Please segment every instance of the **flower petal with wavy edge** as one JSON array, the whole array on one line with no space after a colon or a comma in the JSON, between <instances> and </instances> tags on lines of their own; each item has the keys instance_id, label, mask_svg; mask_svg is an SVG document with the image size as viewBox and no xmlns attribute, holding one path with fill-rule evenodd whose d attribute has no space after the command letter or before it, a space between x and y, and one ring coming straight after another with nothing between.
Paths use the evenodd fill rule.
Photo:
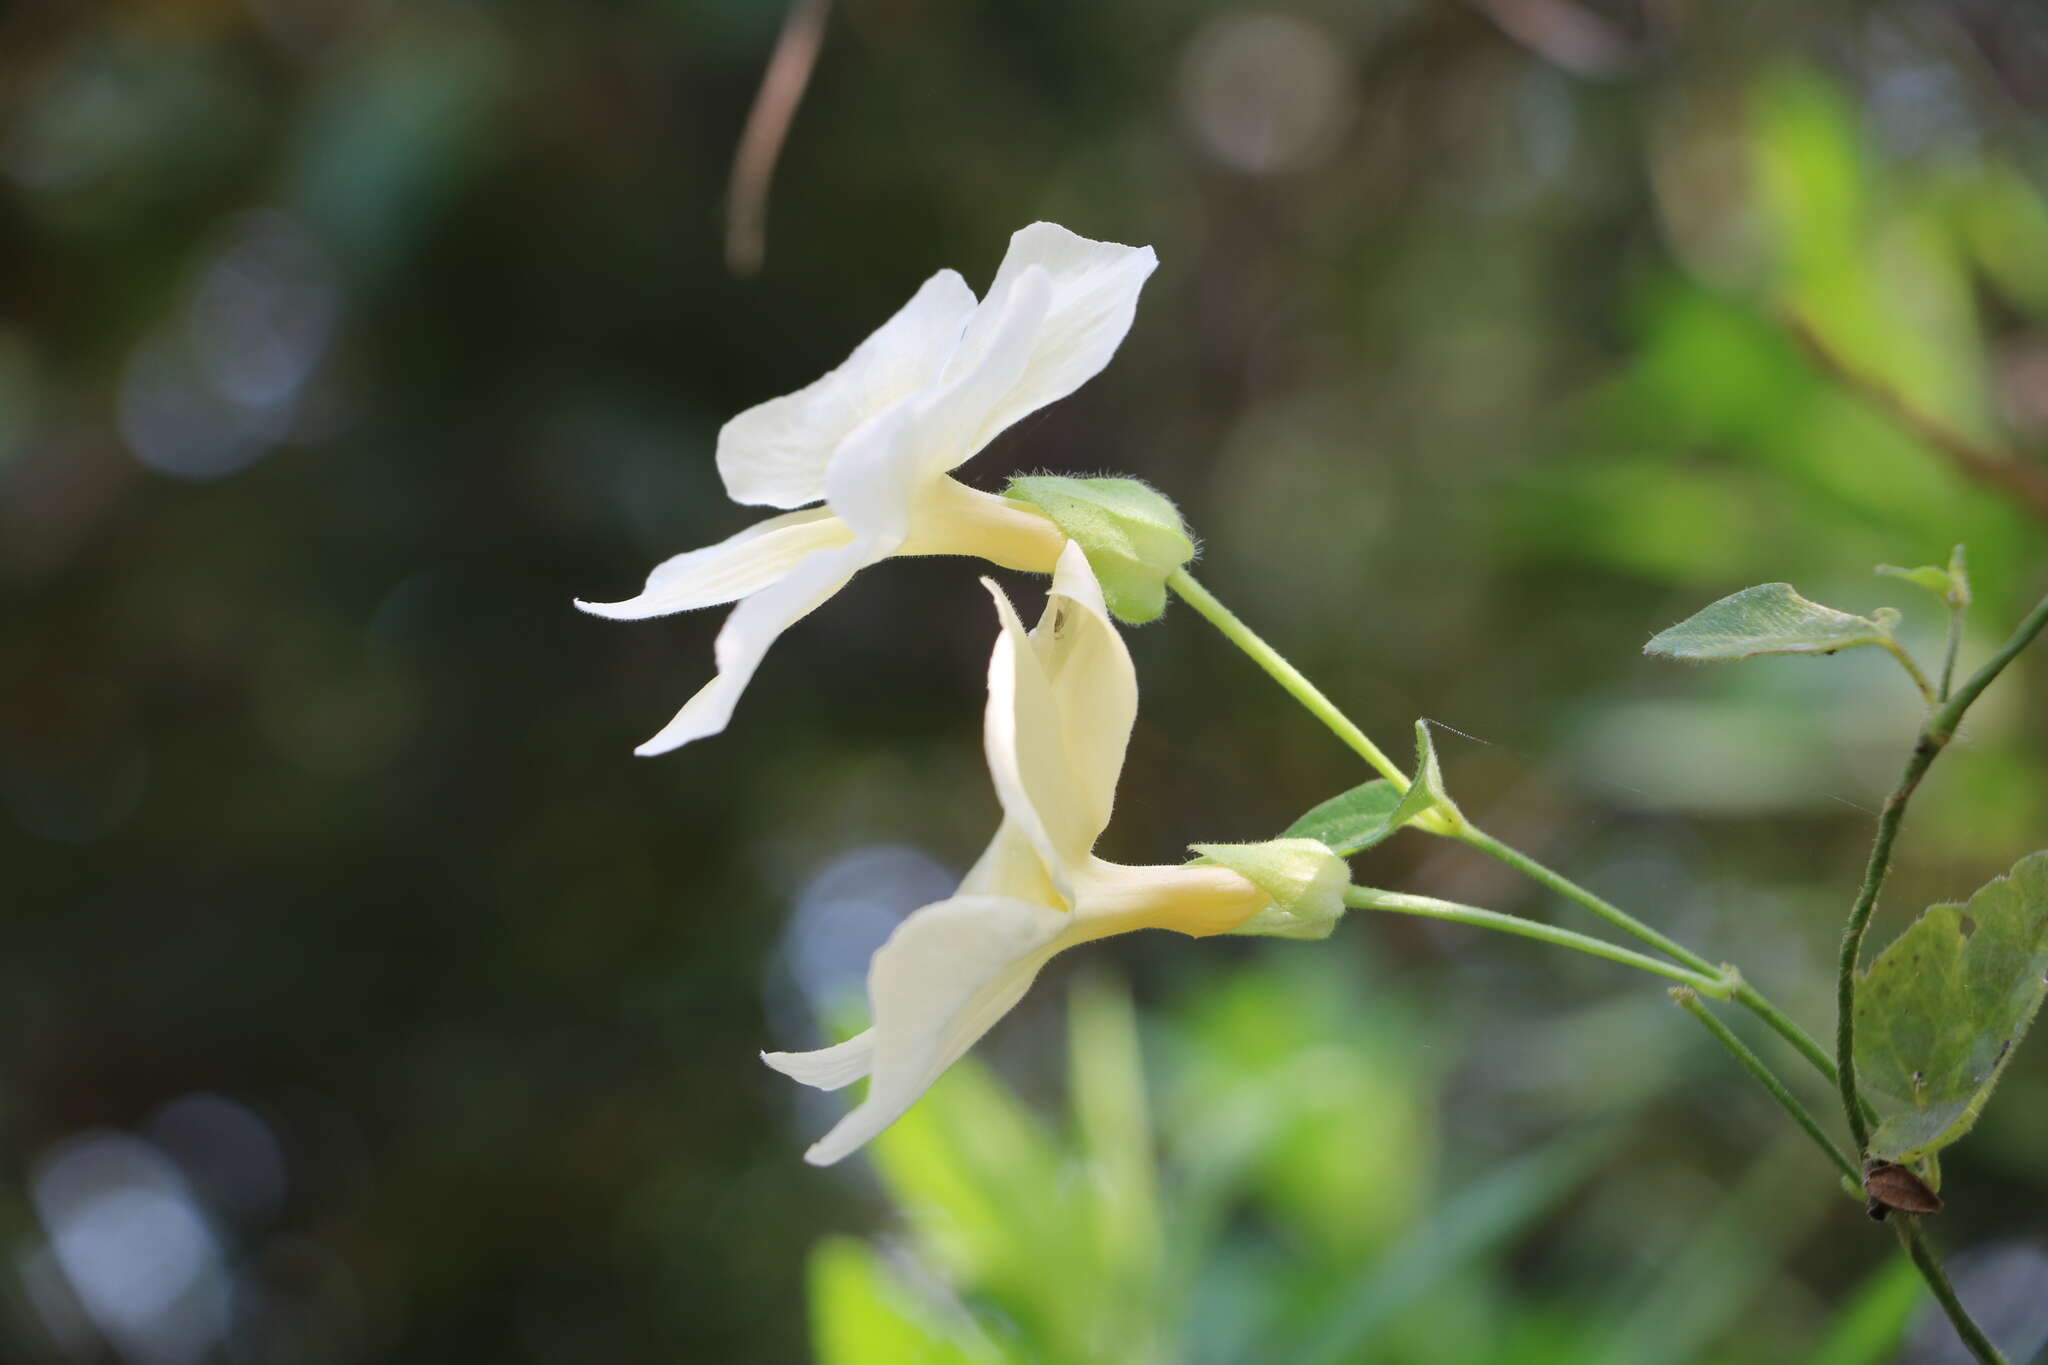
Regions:
<instances>
[{"instance_id":1,"label":"flower petal with wavy edge","mask_svg":"<svg viewBox=\"0 0 2048 1365\"><path fill-rule=\"evenodd\" d=\"M576 605L612 619L639 619L739 601L716 646L719 672L639 754L657 754L721 731L772 641L870 563L896 554L968 554L1011 568L1050 573L1066 537L1038 510L966 487L946 476L1010 424L1076 388L1104 367L1130 328L1139 290L1157 262L1151 250L1093 241L1042 222L1017 232L986 298L979 303L957 273L941 271L836 369L803 390L756 406L731 420L720 434L717 461L730 497L740 503L793 509L822 499L827 506L772 518L717 545L674 557L655 569L641 593L625 601Z\"/></svg>"}]
</instances>

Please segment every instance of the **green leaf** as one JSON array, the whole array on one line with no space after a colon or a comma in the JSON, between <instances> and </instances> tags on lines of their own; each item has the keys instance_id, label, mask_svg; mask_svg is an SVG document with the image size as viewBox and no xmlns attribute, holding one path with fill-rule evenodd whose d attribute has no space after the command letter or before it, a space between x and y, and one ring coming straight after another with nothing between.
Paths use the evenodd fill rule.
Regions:
<instances>
[{"instance_id":1,"label":"green leaf","mask_svg":"<svg viewBox=\"0 0 2048 1365\"><path fill-rule=\"evenodd\" d=\"M1880 575L1900 579L1919 586L1944 601L1948 601L1954 588L1954 581L1946 570L1936 566L1922 566L1910 569L1887 564L1877 566L1875 572Z\"/></svg>"},{"instance_id":2,"label":"green leaf","mask_svg":"<svg viewBox=\"0 0 2048 1365\"><path fill-rule=\"evenodd\" d=\"M1280 837L1316 839L1340 855L1348 857L1382 842L1398 827L1390 818L1404 795L1387 779L1374 779L1318 804L1293 822Z\"/></svg>"},{"instance_id":3,"label":"green leaf","mask_svg":"<svg viewBox=\"0 0 2048 1365\"><path fill-rule=\"evenodd\" d=\"M814 1358L821 1365L867 1365L879 1361L902 1362L906 1365L968 1365L996 1360L995 1351L976 1339L970 1323L950 1324L898 1282L872 1247L850 1237L829 1237L818 1243L810 1256L807 1281Z\"/></svg>"},{"instance_id":4,"label":"green leaf","mask_svg":"<svg viewBox=\"0 0 2048 1365\"><path fill-rule=\"evenodd\" d=\"M1861 978L1856 1001L1857 1073L1882 1118L1870 1141L1870 1156L1901 1163L1917 1161L1960 1139L1974 1123L2012 1052L2042 1003L2048 963L2048 851L2022 859L2008 876L1989 882L1964 905L1941 903L1930 908L1875 960Z\"/></svg>"},{"instance_id":5,"label":"green leaf","mask_svg":"<svg viewBox=\"0 0 2048 1365\"><path fill-rule=\"evenodd\" d=\"M1894 1358L1915 1310L1919 1307L1927 1290L1911 1260L1899 1255L1867 1279L1841 1313L1823 1341L1817 1345L1806 1365L1883 1365Z\"/></svg>"},{"instance_id":6,"label":"green leaf","mask_svg":"<svg viewBox=\"0 0 2048 1365\"><path fill-rule=\"evenodd\" d=\"M1841 649L1889 643L1898 613L1883 608L1869 619L1810 602L1785 583L1771 583L1748 588L1713 603L1691 617L1651 638L1643 652L1683 659L1716 661L1742 659L1764 654L1831 653Z\"/></svg>"},{"instance_id":7,"label":"green leaf","mask_svg":"<svg viewBox=\"0 0 2048 1365\"><path fill-rule=\"evenodd\" d=\"M1878 565L1875 573L1910 582L1930 592L1951 607L1967 606L1971 600L1963 545L1954 547L1948 567L1925 566L1909 569L1891 565Z\"/></svg>"},{"instance_id":8,"label":"green leaf","mask_svg":"<svg viewBox=\"0 0 2048 1365\"><path fill-rule=\"evenodd\" d=\"M1388 819L1396 827L1433 810L1442 810L1454 817L1458 815L1457 807L1446 792L1428 721L1419 719L1415 724L1416 744L1416 770L1413 783Z\"/></svg>"},{"instance_id":9,"label":"green leaf","mask_svg":"<svg viewBox=\"0 0 2048 1365\"><path fill-rule=\"evenodd\" d=\"M1128 988L1121 980L1095 972L1077 978L1069 997L1068 1090L1081 1154L1090 1177L1088 1205L1102 1262L1097 1273L1113 1284L1121 1301L1135 1308L1155 1302L1165 1248L1156 1151L1137 1015Z\"/></svg>"},{"instance_id":10,"label":"green leaf","mask_svg":"<svg viewBox=\"0 0 2048 1365\"><path fill-rule=\"evenodd\" d=\"M1046 514L1068 538L1080 544L1103 588L1106 605L1119 620L1137 625L1155 619L1164 611L1166 578L1193 558L1196 547L1176 507L1169 499L1139 480L1115 477L1079 478L1047 475L1014 478L1005 496L1035 506Z\"/></svg>"},{"instance_id":11,"label":"green leaf","mask_svg":"<svg viewBox=\"0 0 2048 1365\"><path fill-rule=\"evenodd\" d=\"M1495 1165L1439 1208L1432 1220L1359 1274L1354 1285L1320 1317L1314 1335L1304 1347L1283 1356L1321 1365L1361 1360L1367 1343L1414 1303L1459 1272L1501 1250L1563 1202L1613 1147L1611 1136L1604 1134L1558 1142L1508 1163Z\"/></svg>"}]
</instances>

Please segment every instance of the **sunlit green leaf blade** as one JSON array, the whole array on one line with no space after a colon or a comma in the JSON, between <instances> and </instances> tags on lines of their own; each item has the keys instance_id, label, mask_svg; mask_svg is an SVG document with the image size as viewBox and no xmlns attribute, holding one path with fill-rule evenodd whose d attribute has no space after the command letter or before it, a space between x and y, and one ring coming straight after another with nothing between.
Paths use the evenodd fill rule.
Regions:
<instances>
[{"instance_id":1,"label":"sunlit green leaf blade","mask_svg":"<svg viewBox=\"0 0 2048 1365\"><path fill-rule=\"evenodd\" d=\"M1947 571L1937 566L1924 566L1909 568L1886 564L1877 566L1875 572L1882 576L1892 577L1915 584L1944 601L1948 600L1955 587L1955 581Z\"/></svg>"},{"instance_id":2,"label":"sunlit green leaf blade","mask_svg":"<svg viewBox=\"0 0 2048 1365\"><path fill-rule=\"evenodd\" d=\"M864 1365L883 1360L911 1365L970 1365L997 1360L995 1351L975 1339L970 1323L943 1323L939 1314L899 1283L873 1248L852 1238L830 1237L818 1243L811 1255L807 1278L814 1358L821 1365Z\"/></svg>"},{"instance_id":3,"label":"sunlit green leaf blade","mask_svg":"<svg viewBox=\"0 0 2048 1365\"><path fill-rule=\"evenodd\" d=\"M1809 601L1784 582L1750 587L1713 603L1686 620L1654 636L1644 647L1646 653L1693 660L1736 660L1764 654L1829 653L1842 649L1884 643L1890 638L1889 623L1847 613Z\"/></svg>"},{"instance_id":4,"label":"sunlit green leaf blade","mask_svg":"<svg viewBox=\"0 0 2048 1365\"><path fill-rule=\"evenodd\" d=\"M1896 1162L1915 1161L1960 1139L1975 1121L2012 1052L2042 1003L2048 963L2048 852L2038 852L2018 862L2009 876L1989 882L1964 905L1940 904L1931 907L1872 963L1859 986L1856 1003L1858 1075L1882 1118L1869 1147L1873 1156Z\"/></svg>"},{"instance_id":5,"label":"sunlit green leaf blade","mask_svg":"<svg viewBox=\"0 0 2048 1365\"><path fill-rule=\"evenodd\" d=\"M1867 1279L1837 1318L1836 1323L1808 1360L1808 1365L1880 1365L1894 1358L1913 1313L1922 1304L1925 1286L1912 1262L1900 1255Z\"/></svg>"},{"instance_id":6,"label":"sunlit green leaf blade","mask_svg":"<svg viewBox=\"0 0 2048 1365\"><path fill-rule=\"evenodd\" d=\"M1389 819L1402 801L1402 793L1385 779L1375 779L1320 803L1293 822L1283 833L1282 838L1306 838L1319 840L1343 857L1368 849L1390 836L1397 826Z\"/></svg>"}]
</instances>

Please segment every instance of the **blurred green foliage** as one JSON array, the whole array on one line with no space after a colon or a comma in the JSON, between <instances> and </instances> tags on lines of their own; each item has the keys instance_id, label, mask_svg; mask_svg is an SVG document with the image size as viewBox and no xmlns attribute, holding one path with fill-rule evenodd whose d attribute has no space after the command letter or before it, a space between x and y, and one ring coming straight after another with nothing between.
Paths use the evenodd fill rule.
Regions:
<instances>
[{"instance_id":1,"label":"blurred green foliage","mask_svg":"<svg viewBox=\"0 0 2048 1365\"><path fill-rule=\"evenodd\" d=\"M1755 1249L1766 1206L1775 1232L1814 1224L1829 1191L1800 1151L1767 1146L1712 1215L1636 1273L1628 1296L1583 1277L1548 1278L1535 1293L1518 1282L1506 1252L1558 1219L1616 1152L1617 1129L1608 1122L1556 1135L1449 1180L1441 1170L1443 1079L1415 1061L1421 1015L1401 994L1301 949L1270 954L1161 1016L1161 1133L1155 1133L1129 996L1098 974L1075 982L1067 1031L1069 1113L1054 1131L974 1059L961 1063L877 1145L876 1166L909 1236L899 1243L822 1240L811 1254L810 1306L813 1347L819 1365L867 1365L879 1361L1273 1361L1536 1365L1825 1360L1843 1364L1891 1359L1915 1303L1896 1263L1880 1273L1817 1342L1834 1306L1807 1302L1803 1328L1774 1317L1771 1336L1731 1330L1763 1300L1784 1297L1777 1251Z\"/></svg>"},{"instance_id":2,"label":"blurred green foliage","mask_svg":"<svg viewBox=\"0 0 2048 1365\"><path fill-rule=\"evenodd\" d=\"M777 171L760 277L725 273L719 219L731 155L783 15L771 4L159 0L123 6L20 3L0 15L0 1091L0 1357L51 1362L108 1353L53 1237L52 1156L126 1132L175 1157L210 1260L186 1296L231 1283L238 1310L200 1333L239 1362L796 1360L811 1340L828 1359L975 1359L1113 1347L1136 1359L1637 1360L1658 1331L1702 1361L1882 1360L1912 1296L1809 1153L1761 1146L1779 1118L1650 986L1438 925L1353 920L1318 947L1211 944L1103 946L1134 975L1158 1108L1140 1116L1133 1035L1112 996L1083 995L1068 1121L1047 1125L1055 977L876 1152L882 1187L798 1162L815 1117L753 1053L807 1044L892 917L942 893L995 822L972 736L993 622L961 565L902 563L867 577L784 642L724 738L654 763L628 755L708 669L712 618L618 627L569 610L747 522L720 494L710 451L726 416L816 378L939 266L984 283L1010 230L1039 217L1160 251L1131 340L1105 375L967 467L989 489L1022 470L1136 475L1172 496L1204 544L1203 578L1388 743L1431 716L1450 785L1471 816L1713 955L1739 957L1812 1028L1826 1023L1825 962L1915 715L1912 691L1883 658L1780 659L1714 673L1639 658L1648 634L1744 584L1782 580L1851 611L1904 607L1903 639L1931 657L1942 612L1868 571L1971 549L1977 657L2044 585L2043 523L1811 364L1785 317L1944 424L2036 467L2048 434L2048 20L2031 7L1824 0L1796 6L1153 0L1124 4L844 0ZM1196 840L1260 839L1365 774L1185 612L1132 636L1147 696L1106 856L1157 862ZM1993 691L1916 806L1876 932L1984 883L2048 830L2038 658ZM1947 1166L1939 1238L1996 1257L2040 1233L2048 1078L2037 1043ZM1508 910L1565 913L1477 861L1409 835L1361 856L1364 878ZM227 1128L186 1143L177 1102L222 1095L277 1148L281 1184L258 1200ZM826 872L865 851L912 845L926 872L824 898ZM1972 1303L2039 1302L2038 1284L1984 1272Z\"/></svg>"}]
</instances>

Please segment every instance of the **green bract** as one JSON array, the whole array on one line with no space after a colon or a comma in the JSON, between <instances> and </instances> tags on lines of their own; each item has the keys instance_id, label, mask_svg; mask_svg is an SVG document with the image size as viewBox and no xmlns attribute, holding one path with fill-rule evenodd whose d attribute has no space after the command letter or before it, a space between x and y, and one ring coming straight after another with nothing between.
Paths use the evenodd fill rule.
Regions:
<instances>
[{"instance_id":1,"label":"green bract","mask_svg":"<svg viewBox=\"0 0 2048 1365\"><path fill-rule=\"evenodd\" d=\"M1986 884L1965 905L1939 904L1928 909L1864 973L1856 997L1857 1073L1866 1090L1873 1093L1881 1118L1868 1146L1870 1156L1901 1163L1919 1160L1960 1139L1974 1123L2012 1052L2042 1003L2048 963L2048 851L2022 859L2009 875Z\"/></svg>"},{"instance_id":2,"label":"green bract","mask_svg":"<svg viewBox=\"0 0 2048 1365\"><path fill-rule=\"evenodd\" d=\"M1063 534L1081 546L1100 583L1110 612L1129 625L1155 620L1164 610L1167 578L1193 558L1196 547L1176 507L1169 499L1139 480L1116 477L1082 478L1044 475L1013 479L1005 495L1043 510Z\"/></svg>"},{"instance_id":3,"label":"green bract","mask_svg":"<svg viewBox=\"0 0 2048 1365\"><path fill-rule=\"evenodd\" d=\"M1389 818L1389 823L1396 827L1438 812L1448 828L1456 828L1464 819L1446 791L1428 722L1419 719L1415 724L1416 746L1416 770L1413 783Z\"/></svg>"},{"instance_id":4,"label":"green bract","mask_svg":"<svg viewBox=\"0 0 2048 1365\"><path fill-rule=\"evenodd\" d=\"M1231 932L1245 934L1315 939L1327 937L1345 910L1343 894L1349 883L1348 869L1342 859L1321 841L1305 838L1284 838L1255 844L1210 844L1190 846L1203 862L1217 864L1244 877L1272 897L1273 903Z\"/></svg>"},{"instance_id":5,"label":"green bract","mask_svg":"<svg viewBox=\"0 0 2048 1365\"><path fill-rule=\"evenodd\" d=\"M1340 856L1348 857L1379 844L1408 822L1419 821L1434 832L1443 833L1455 828L1463 816L1446 791L1427 721L1416 722L1416 778L1405 793L1390 780L1376 778L1318 804L1293 822L1281 837L1316 839L1327 845Z\"/></svg>"},{"instance_id":6,"label":"green bract","mask_svg":"<svg viewBox=\"0 0 2048 1365\"><path fill-rule=\"evenodd\" d=\"M1390 818L1403 799L1403 793L1386 779L1376 779L1353 788L1315 806L1292 823L1281 837L1316 839L1347 858L1386 840L1399 826Z\"/></svg>"},{"instance_id":7,"label":"green bract","mask_svg":"<svg viewBox=\"0 0 2048 1365\"><path fill-rule=\"evenodd\" d=\"M1678 658L1715 661L1741 659L1763 654L1828 653L1857 646L1890 644L1898 613L1881 608L1871 617L1858 616L1811 602L1783 582L1751 587L1724 598L1650 639L1643 652Z\"/></svg>"}]
</instances>

